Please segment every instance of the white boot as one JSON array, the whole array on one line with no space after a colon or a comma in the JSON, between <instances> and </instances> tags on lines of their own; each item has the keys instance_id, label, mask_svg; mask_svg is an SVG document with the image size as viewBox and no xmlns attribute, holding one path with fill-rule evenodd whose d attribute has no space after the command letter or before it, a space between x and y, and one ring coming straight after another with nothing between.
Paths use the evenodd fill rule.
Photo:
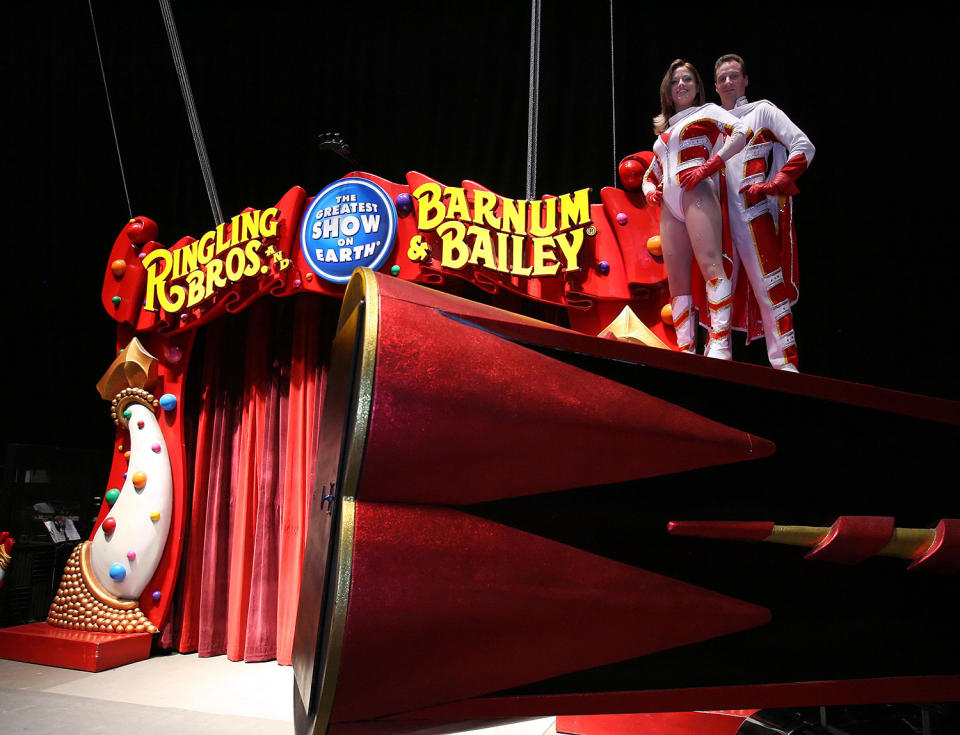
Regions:
<instances>
[{"instance_id":1,"label":"white boot","mask_svg":"<svg viewBox=\"0 0 960 735\"><path fill-rule=\"evenodd\" d=\"M791 372L798 372L798 354L793 326L792 312L790 303L786 296L783 284L782 270L778 267L775 271L763 277L767 293L762 296L758 295L757 299L764 325L764 332L769 362L775 368Z\"/></svg>"},{"instance_id":2,"label":"white boot","mask_svg":"<svg viewBox=\"0 0 960 735\"><path fill-rule=\"evenodd\" d=\"M730 280L725 278L714 278L706 282L706 291L710 320L710 332L705 354L706 356L726 360L732 360L732 355L730 333L730 326L732 306L732 285Z\"/></svg>"},{"instance_id":3,"label":"white boot","mask_svg":"<svg viewBox=\"0 0 960 735\"><path fill-rule=\"evenodd\" d=\"M671 302L672 318L679 350L691 353L695 352L695 337L696 321L693 316L693 308L692 297L689 293L672 298Z\"/></svg>"}]
</instances>

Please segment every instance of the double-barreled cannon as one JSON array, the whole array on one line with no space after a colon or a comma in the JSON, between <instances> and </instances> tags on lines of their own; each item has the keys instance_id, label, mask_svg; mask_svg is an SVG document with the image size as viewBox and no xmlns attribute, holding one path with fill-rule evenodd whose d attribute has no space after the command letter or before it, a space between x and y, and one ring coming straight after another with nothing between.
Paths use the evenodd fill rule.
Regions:
<instances>
[{"instance_id":1,"label":"double-barreled cannon","mask_svg":"<svg viewBox=\"0 0 960 735\"><path fill-rule=\"evenodd\" d=\"M957 500L939 484L957 439L957 403L585 336L362 270L347 287L326 392L294 651L294 704L297 733L441 733L476 723L533 716L955 699L960 694L952 577L907 570L902 561L865 554L838 565L804 557L788 546L735 543L668 533L670 521L745 523L769 517L815 528L811 544L825 542L837 517L883 517L945 539L937 521L958 517Z\"/></svg>"}]
</instances>

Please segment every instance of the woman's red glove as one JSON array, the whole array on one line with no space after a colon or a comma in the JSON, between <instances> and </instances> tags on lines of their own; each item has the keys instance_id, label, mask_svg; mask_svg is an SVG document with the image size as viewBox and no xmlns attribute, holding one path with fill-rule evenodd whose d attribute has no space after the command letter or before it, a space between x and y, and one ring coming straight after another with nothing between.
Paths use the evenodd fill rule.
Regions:
<instances>
[{"instance_id":1,"label":"woman's red glove","mask_svg":"<svg viewBox=\"0 0 960 735\"><path fill-rule=\"evenodd\" d=\"M645 195L647 203L651 206L660 206L663 198L662 189L662 184L656 187L656 189L650 192Z\"/></svg>"},{"instance_id":2,"label":"woman's red glove","mask_svg":"<svg viewBox=\"0 0 960 735\"><path fill-rule=\"evenodd\" d=\"M724 168L725 164L724 160L718 155L714 155L704 164L700 166L682 171L678 175L678 180L683 189L689 190L693 188L703 181Z\"/></svg>"}]
</instances>

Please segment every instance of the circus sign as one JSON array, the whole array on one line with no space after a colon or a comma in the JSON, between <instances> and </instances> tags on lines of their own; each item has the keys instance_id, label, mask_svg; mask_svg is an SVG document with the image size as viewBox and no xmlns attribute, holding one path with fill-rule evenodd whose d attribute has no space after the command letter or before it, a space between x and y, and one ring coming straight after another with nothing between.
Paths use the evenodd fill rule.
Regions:
<instances>
[{"instance_id":1,"label":"circus sign","mask_svg":"<svg viewBox=\"0 0 960 735\"><path fill-rule=\"evenodd\" d=\"M311 269L322 278L335 283L346 283L356 267L379 268L391 253L397 231L397 213L393 202L383 189L373 182L357 177L337 181L327 186L314 198L301 220L300 236L303 254Z\"/></svg>"}]
</instances>

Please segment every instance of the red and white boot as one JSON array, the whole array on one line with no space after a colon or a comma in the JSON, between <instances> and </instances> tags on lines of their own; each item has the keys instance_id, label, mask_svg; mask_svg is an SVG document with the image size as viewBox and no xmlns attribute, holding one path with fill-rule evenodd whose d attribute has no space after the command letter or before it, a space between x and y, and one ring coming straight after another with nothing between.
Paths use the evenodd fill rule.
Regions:
<instances>
[{"instance_id":1,"label":"red and white boot","mask_svg":"<svg viewBox=\"0 0 960 735\"><path fill-rule=\"evenodd\" d=\"M678 349L683 352L694 353L695 349L696 321L693 316L693 301L690 293L671 298L672 321L676 334Z\"/></svg>"},{"instance_id":2,"label":"red and white boot","mask_svg":"<svg viewBox=\"0 0 960 735\"><path fill-rule=\"evenodd\" d=\"M792 310L783 281L782 269L779 268L763 277L766 293L765 298L757 298L761 313L770 365L778 369L791 372L798 372L798 353L793 326Z\"/></svg>"},{"instance_id":3,"label":"red and white boot","mask_svg":"<svg viewBox=\"0 0 960 735\"><path fill-rule=\"evenodd\" d=\"M717 277L706 282L706 291L710 320L710 330L705 355L714 358L728 360L732 359L730 328L732 305L732 285L730 279Z\"/></svg>"}]
</instances>

